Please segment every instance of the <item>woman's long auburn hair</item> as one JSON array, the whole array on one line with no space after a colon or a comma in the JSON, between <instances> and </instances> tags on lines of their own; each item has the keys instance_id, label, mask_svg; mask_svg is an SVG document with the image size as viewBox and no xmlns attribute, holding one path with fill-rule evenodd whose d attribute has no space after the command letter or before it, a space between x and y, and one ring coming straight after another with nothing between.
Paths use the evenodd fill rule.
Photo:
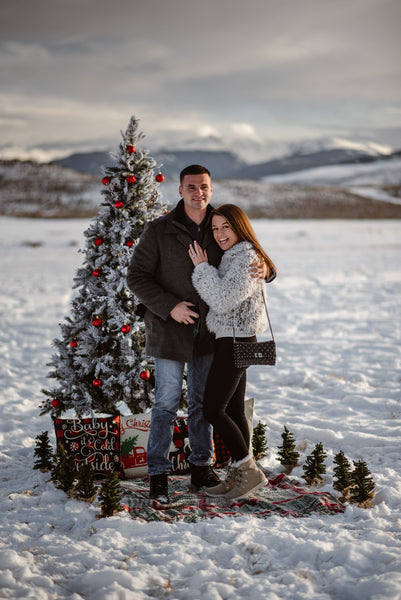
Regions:
<instances>
[{"instance_id":1,"label":"woman's long auburn hair","mask_svg":"<svg viewBox=\"0 0 401 600\"><path fill-rule=\"evenodd\" d=\"M258 255L266 264L269 269L270 275L272 271L276 274L276 268L273 262L262 248L258 240L247 215L240 207L232 204L226 204L212 210L212 218L214 214L225 219L233 231L237 234L241 241L247 241L251 244Z\"/></svg>"}]
</instances>

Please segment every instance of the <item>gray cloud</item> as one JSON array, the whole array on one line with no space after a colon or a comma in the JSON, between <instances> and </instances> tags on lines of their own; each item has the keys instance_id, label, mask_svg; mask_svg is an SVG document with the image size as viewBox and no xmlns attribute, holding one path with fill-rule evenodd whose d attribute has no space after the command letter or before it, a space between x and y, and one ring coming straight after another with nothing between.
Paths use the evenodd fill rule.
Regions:
<instances>
[{"instance_id":1,"label":"gray cloud","mask_svg":"<svg viewBox=\"0 0 401 600\"><path fill-rule=\"evenodd\" d=\"M112 3L101 0L35 0L34 4L21 0L3 0L0 10L0 122L3 142L51 142L61 137L65 140L112 138L127 124L131 114L136 114L148 131L183 129L197 133L209 130L220 132L244 123L265 136L314 135L341 129L355 132L360 128L383 132L401 125L400 0L249 0L245 2L237 0L116 0Z\"/></svg>"}]
</instances>

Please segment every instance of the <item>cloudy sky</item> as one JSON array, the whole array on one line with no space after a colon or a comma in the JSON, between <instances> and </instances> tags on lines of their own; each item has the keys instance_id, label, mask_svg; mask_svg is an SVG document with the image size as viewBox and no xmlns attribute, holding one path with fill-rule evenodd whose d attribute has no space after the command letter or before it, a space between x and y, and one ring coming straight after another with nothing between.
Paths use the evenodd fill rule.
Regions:
<instances>
[{"instance_id":1,"label":"cloudy sky","mask_svg":"<svg viewBox=\"0 0 401 600\"><path fill-rule=\"evenodd\" d=\"M243 137L265 140L294 140L331 135L375 140L401 148L401 1L396 0L0 0L0 146L10 143L26 147L59 148L75 147L101 149L117 140L133 114L140 119L142 129L153 143L176 143L179 139L217 135L230 140Z\"/></svg>"}]
</instances>

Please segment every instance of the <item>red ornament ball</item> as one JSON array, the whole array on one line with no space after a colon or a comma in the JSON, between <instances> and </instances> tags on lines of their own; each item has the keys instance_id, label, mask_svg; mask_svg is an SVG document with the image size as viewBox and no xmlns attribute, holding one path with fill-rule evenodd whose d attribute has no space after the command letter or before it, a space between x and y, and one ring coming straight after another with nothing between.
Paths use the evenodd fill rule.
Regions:
<instances>
[{"instance_id":1,"label":"red ornament ball","mask_svg":"<svg viewBox=\"0 0 401 600\"><path fill-rule=\"evenodd\" d=\"M56 398L52 400L51 404L54 408L58 408L61 404L60 400Z\"/></svg>"},{"instance_id":2,"label":"red ornament ball","mask_svg":"<svg viewBox=\"0 0 401 600\"><path fill-rule=\"evenodd\" d=\"M134 240L128 240L126 243L126 247L127 245L130 249L134 244L135 243Z\"/></svg>"},{"instance_id":3,"label":"red ornament ball","mask_svg":"<svg viewBox=\"0 0 401 600\"><path fill-rule=\"evenodd\" d=\"M96 317L92 322L95 327L100 327L102 324L102 319L100 317Z\"/></svg>"},{"instance_id":4,"label":"red ornament ball","mask_svg":"<svg viewBox=\"0 0 401 600\"><path fill-rule=\"evenodd\" d=\"M163 174L162 173L158 173L155 178L157 182L163 182L165 178Z\"/></svg>"},{"instance_id":5,"label":"red ornament ball","mask_svg":"<svg viewBox=\"0 0 401 600\"><path fill-rule=\"evenodd\" d=\"M144 381L145 381L149 380L150 376L150 375L149 371L145 370L140 372L140 378Z\"/></svg>"},{"instance_id":6,"label":"red ornament ball","mask_svg":"<svg viewBox=\"0 0 401 600\"><path fill-rule=\"evenodd\" d=\"M99 387L97 388L101 387L102 383L101 379L94 379L92 383L94 387Z\"/></svg>"},{"instance_id":7,"label":"red ornament ball","mask_svg":"<svg viewBox=\"0 0 401 600\"><path fill-rule=\"evenodd\" d=\"M120 200L119 200L115 202L114 206L118 209L123 208L124 206L124 202Z\"/></svg>"},{"instance_id":8,"label":"red ornament ball","mask_svg":"<svg viewBox=\"0 0 401 600\"><path fill-rule=\"evenodd\" d=\"M130 332L130 325L126 324L121 327L122 334L123 333L125 334Z\"/></svg>"},{"instance_id":9,"label":"red ornament ball","mask_svg":"<svg viewBox=\"0 0 401 600\"><path fill-rule=\"evenodd\" d=\"M102 183L103 185L107 185L109 184L111 180L110 177L106 176L102 178Z\"/></svg>"},{"instance_id":10,"label":"red ornament ball","mask_svg":"<svg viewBox=\"0 0 401 600\"><path fill-rule=\"evenodd\" d=\"M96 238L94 242L96 246L100 246L103 242L103 239L99 237L97 238Z\"/></svg>"},{"instance_id":11,"label":"red ornament ball","mask_svg":"<svg viewBox=\"0 0 401 600\"><path fill-rule=\"evenodd\" d=\"M136 152L135 147L132 145L127 145L126 147L126 151L128 154L132 154Z\"/></svg>"},{"instance_id":12,"label":"red ornament ball","mask_svg":"<svg viewBox=\"0 0 401 600\"><path fill-rule=\"evenodd\" d=\"M127 175L126 181L130 184L132 184L136 182L136 177L133 175L129 175L128 177Z\"/></svg>"},{"instance_id":13,"label":"red ornament ball","mask_svg":"<svg viewBox=\"0 0 401 600\"><path fill-rule=\"evenodd\" d=\"M73 348L77 347L79 344L77 340L75 339L74 339L70 342L70 346Z\"/></svg>"},{"instance_id":14,"label":"red ornament ball","mask_svg":"<svg viewBox=\"0 0 401 600\"><path fill-rule=\"evenodd\" d=\"M93 270L93 275L94 277L98 277L102 274L101 273L100 269L97 269Z\"/></svg>"}]
</instances>

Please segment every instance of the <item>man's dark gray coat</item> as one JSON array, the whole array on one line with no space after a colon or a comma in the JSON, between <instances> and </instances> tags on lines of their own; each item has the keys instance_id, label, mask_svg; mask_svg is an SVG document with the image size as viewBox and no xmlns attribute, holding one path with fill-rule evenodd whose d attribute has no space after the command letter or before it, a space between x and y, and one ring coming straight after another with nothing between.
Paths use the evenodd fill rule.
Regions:
<instances>
[{"instance_id":1,"label":"man's dark gray coat","mask_svg":"<svg viewBox=\"0 0 401 600\"><path fill-rule=\"evenodd\" d=\"M196 292L191 279L194 266L188 254L189 245L193 239L185 224L183 200L170 213L146 224L145 228L135 249L128 269L127 282L129 288L146 308L144 317L146 328L146 353L150 356L191 363L194 349L199 354L207 354L213 352L213 337L207 329L205 322L208 307ZM194 304L193 310L201 315L194 326L177 323L170 315L171 310L181 301L187 301ZM208 221L204 231L203 247L207 252L209 264L217 266L223 254L214 239ZM197 339L194 345L194 327L197 327ZM209 221L211 210L208 206Z\"/></svg>"}]
</instances>

